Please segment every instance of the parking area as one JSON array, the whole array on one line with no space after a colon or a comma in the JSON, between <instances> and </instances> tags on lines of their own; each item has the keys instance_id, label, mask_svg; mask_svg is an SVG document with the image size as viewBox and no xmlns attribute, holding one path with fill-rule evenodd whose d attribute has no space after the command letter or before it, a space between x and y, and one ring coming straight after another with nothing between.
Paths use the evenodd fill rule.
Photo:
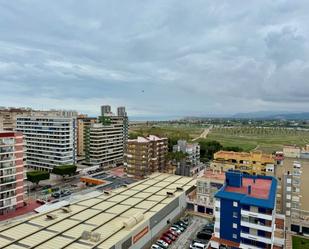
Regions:
<instances>
[{"instance_id":1,"label":"parking area","mask_svg":"<svg viewBox=\"0 0 309 249\"><path fill-rule=\"evenodd\" d=\"M182 233L179 237L175 242L176 243L171 244L170 249L177 249L181 248L185 249L190 248L190 245L195 237L196 239L196 235L202 228L202 227L209 223L209 221L205 218L196 216L192 216L190 220L190 224L184 233Z\"/></svg>"},{"instance_id":2,"label":"parking area","mask_svg":"<svg viewBox=\"0 0 309 249\"><path fill-rule=\"evenodd\" d=\"M187 216L181 218L177 221L173 223L170 227L159 236L156 242L152 245L151 249L177 249L181 248L185 249L189 248L194 249L205 249L209 241L209 239L212 233L213 225L208 219L204 217L194 216Z\"/></svg>"}]
</instances>

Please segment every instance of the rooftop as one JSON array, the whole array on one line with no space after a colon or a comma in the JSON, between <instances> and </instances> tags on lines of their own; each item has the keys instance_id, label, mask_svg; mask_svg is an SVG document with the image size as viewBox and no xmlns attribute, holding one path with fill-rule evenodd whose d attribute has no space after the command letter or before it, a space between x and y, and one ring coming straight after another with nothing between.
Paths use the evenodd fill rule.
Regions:
<instances>
[{"instance_id":1,"label":"rooftop","mask_svg":"<svg viewBox=\"0 0 309 249\"><path fill-rule=\"evenodd\" d=\"M131 233L140 231L145 228L145 223L153 216L173 201L185 191L190 190L196 181L192 178L173 175L156 173L144 180L114 190L108 193L105 193L73 203L68 208L61 208L35 215L25 220L6 226L1 226L0 231L0 248L5 249L17 249L34 248L41 249L80 248L87 249L94 248L101 249L110 248L118 242L124 240ZM90 240L82 239L82 232L89 231L99 234L98 240ZM125 224L129 224L136 215L142 218L140 222L126 228ZM167 195L167 191L173 193L173 195Z\"/></svg>"},{"instance_id":2,"label":"rooftop","mask_svg":"<svg viewBox=\"0 0 309 249\"><path fill-rule=\"evenodd\" d=\"M272 181L269 179L257 179L247 178L243 178L242 181L242 185L243 186L239 187L226 186L225 191L244 194L251 197L263 199L268 199L269 194ZM251 192L249 195L248 191L248 187L251 186Z\"/></svg>"},{"instance_id":3,"label":"rooftop","mask_svg":"<svg viewBox=\"0 0 309 249\"><path fill-rule=\"evenodd\" d=\"M223 198L232 200L239 201L241 204L273 209L275 204L276 195L277 181L274 177L268 176L261 176L243 175L243 173L235 171L226 172L226 182L223 188L222 188L216 193L215 197L219 198Z\"/></svg>"},{"instance_id":4,"label":"rooftop","mask_svg":"<svg viewBox=\"0 0 309 249\"><path fill-rule=\"evenodd\" d=\"M215 180L224 181L225 179L225 172L218 172L211 170L207 170L203 173L205 174L199 179L203 179L203 178Z\"/></svg>"}]
</instances>

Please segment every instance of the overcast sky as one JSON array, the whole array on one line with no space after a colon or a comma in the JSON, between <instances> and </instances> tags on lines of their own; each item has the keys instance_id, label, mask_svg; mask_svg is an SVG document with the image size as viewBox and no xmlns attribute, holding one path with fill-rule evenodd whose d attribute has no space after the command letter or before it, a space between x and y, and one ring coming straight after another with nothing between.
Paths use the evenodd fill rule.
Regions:
<instances>
[{"instance_id":1,"label":"overcast sky","mask_svg":"<svg viewBox=\"0 0 309 249\"><path fill-rule=\"evenodd\" d=\"M259 0L253 1L235 0L217 1L211 0L108 0L71 1L67 0L44 1L40 0L0 0L0 106L26 106L45 109L52 108L73 109L93 115L97 114L101 104L126 105L131 116L149 116L168 115L173 116L192 115L225 114L268 110L309 111L309 0Z\"/></svg>"}]
</instances>

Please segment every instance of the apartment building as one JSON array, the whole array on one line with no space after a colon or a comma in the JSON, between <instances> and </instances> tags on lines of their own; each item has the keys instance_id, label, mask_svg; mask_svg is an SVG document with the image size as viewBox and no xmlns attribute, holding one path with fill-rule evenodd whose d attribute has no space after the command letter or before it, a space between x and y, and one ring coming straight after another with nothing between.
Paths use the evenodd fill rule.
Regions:
<instances>
[{"instance_id":1,"label":"apartment building","mask_svg":"<svg viewBox=\"0 0 309 249\"><path fill-rule=\"evenodd\" d=\"M188 200L187 200L189 208L193 211L200 213L205 213L211 215L214 213L214 208L215 200L214 196L220 188L224 185L225 179L225 172L218 172L211 170L205 170L203 176L196 178L196 186L197 186L195 195L188 196Z\"/></svg>"},{"instance_id":2,"label":"apartment building","mask_svg":"<svg viewBox=\"0 0 309 249\"><path fill-rule=\"evenodd\" d=\"M283 175L282 184L282 213L286 215L288 217L293 216L293 210L300 210L301 208L300 203L301 193L300 195L301 175L302 170L301 172L302 167L300 162L294 160L292 172L288 171Z\"/></svg>"},{"instance_id":3,"label":"apartment building","mask_svg":"<svg viewBox=\"0 0 309 249\"><path fill-rule=\"evenodd\" d=\"M300 158L301 150L301 148L295 145L285 145L283 148L283 152L285 157L296 158Z\"/></svg>"},{"instance_id":4,"label":"apartment building","mask_svg":"<svg viewBox=\"0 0 309 249\"><path fill-rule=\"evenodd\" d=\"M21 133L14 132L2 131L0 134L0 216L14 210L19 207L23 207L24 195L24 185L23 183L24 175L23 152L24 154L23 145L23 137Z\"/></svg>"},{"instance_id":5,"label":"apartment building","mask_svg":"<svg viewBox=\"0 0 309 249\"><path fill-rule=\"evenodd\" d=\"M92 166L98 165L107 168L115 166L119 164L123 163L124 150L123 145L123 128L121 124L118 125L112 124L92 123L85 131L85 159L86 163Z\"/></svg>"},{"instance_id":6,"label":"apartment building","mask_svg":"<svg viewBox=\"0 0 309 249\"><path fill-rule=\"evenodd\" d=\"M27 166L34 169L51 171L56 166L66 164L75 164L77 155L76 146L77 139L76 138L76 112L64 112L51 112L33 113L28 116L21 116L17 117L17 125L16 130L23 133L26 144L26 162Z\"/></svg>"},{"instance_id":7,"label":"apartment building","mask_svg":"<svg viewBox=\"0 0 309 249\"><path fill-rule=\"evenodd\" d=\"M214 154L214 159L210 166L211 169L225 172L229 170L238 170L245 173L249 174L258 175L274 175L275 167L276 162L273 155L269 154L262 153L261 151L243 152L224 151L220 151Z\"/></svg>"},{"instance_id":8,"label":"apartment building","mask_svg":"<svg viewBox=\"0 0 309 249\"><path fill-rule=\"evenodd\" d=\"M271 249L284 248L285 238L285 216L276 214L276 197L277 181L274 177L268 176L259 176L245 175L241 172L229 171L226 175L225 185L215 195L215 229L214 234L211 239L211 248L232 248L255 249L262 248Z\"/></svg>"},{"instance_id":9,"label":"apartment building","mask_svg":"<svg viewBox=\"0 0 309 249\"><path fill-rule=\"evenodd\" d=\"M168 150L168 138L161 138L150 134L147 138L139 137L135 139L128 140L127 149L125 155L125 164L127 174L133 176L137 178L143 178L148 175L154 172L160 171L164 171L166 166L166 157Z\"/></svg>"},{"instance_id":10,"label":"apartment building","mask_svg":"<svg viewBox=\"0 0 309 249\"><path fill-rule=\"evenodd\" d=\"M22 115L26 115L30 114L32 110L31 109L21 108L1 108L0 111L0 130L11 131L15 131L16 127L16 120L17 116Z\"/></svg>"},{"instance_id":11,"label":"apartment building","mask_svg":"<svg viewBox=\"0 0 309 249\"><path fill-rule=\"evenodd\" d=\"M101 116L98 117L97 120L93 120L89 123L84 126L84 142L85 160L86 164L93 165L91 166L97 165L102 166L107 168L115 166L123 163L124 159L124 150L125 150L128 137L128 118L124 107L118 107L116 115L111 112L111 107L107 105L101 107Z\"/></svg>"},{"instance_id":12,"label":"apartment building","mask_svg":"<svg viewBox=\"0 0 309 249\"><path fill-rule=\"evenodd\" d=\"M79 115L77 118L77 156L80 157L85 157L86 153L85 152L85 130L93 124L97 122L97 118L89 117L86 115Z\"/></svg>"}]
</instances>

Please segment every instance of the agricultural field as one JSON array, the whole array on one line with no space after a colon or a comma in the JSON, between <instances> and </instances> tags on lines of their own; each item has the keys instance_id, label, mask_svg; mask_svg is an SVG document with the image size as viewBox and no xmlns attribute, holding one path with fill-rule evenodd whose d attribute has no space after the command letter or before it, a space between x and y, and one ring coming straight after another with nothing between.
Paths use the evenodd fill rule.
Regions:
<instances>
[{"instance_id":1,"label":"agricultural field","mask_svg":"<svg viewBox=\"0 0 309 249\"><path fill-rule=\"evenodd\" d=\"M303 146L309 143L309 131L291 129L281 128L269 128L247 127L233 127L229 128L225 127L219 128L213 128L208 135L206 140L215 140L219 142L224 146L237 146L243 148L246 152L255 149L270 153L278 150L282 150L283 145L288 144L295 144L299 146Z\"/></svg>"},{"instance_id":2,"label":"agricultural field","mask_svg":"<svg viewBox=\"0 0 309 249\"><path fill-rule=\"evenodd\" d=\"M149 125L145 124L141 124L130 128L130 136L132 138L138 135L146 136L150 134L167 137L175 139L185 139L189 141L217 141L225 147L241 147L244 151L257 150L261 150L268 153L271 153L275 151L282 150L283 145L288 144L295 144L299 146L304 146L305 144L309 144L309 131L303 130L297 130L292 128L272 127L265 128L248 126L230 127L220 127L210 128L202 125L188 124L155 124Z\"/></svg>"}]
</instances>

